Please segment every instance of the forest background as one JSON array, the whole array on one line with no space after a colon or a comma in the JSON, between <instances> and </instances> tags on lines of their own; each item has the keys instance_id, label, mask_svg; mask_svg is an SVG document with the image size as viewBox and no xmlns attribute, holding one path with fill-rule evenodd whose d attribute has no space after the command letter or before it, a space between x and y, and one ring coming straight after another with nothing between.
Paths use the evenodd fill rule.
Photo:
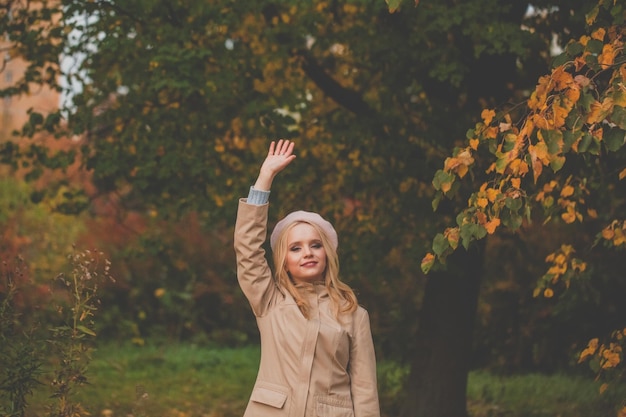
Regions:
<instances>
[{"instance_id":1,"label":"forest background","mask_svg":"<svg viewBox=\"0 0 626 417\"><path fill-rule=\"evenodd\" d=\"M271 223L293 209L317 210L334 223L341 237L342 274L370 313L378 358L403 361L411 366L405 394L404 415L463 416L467 371L479 368L504 373L547 372L600 373L613 381L623 379L621 347L626 320L623 225L624 103L618 95L596 122L587 117L585 126L607 124L616 130L609 141L592 129L564 141L576 156L558 159L550 146L538 158L535 141L556 128L547 125L524 146L535 178L516 171L513 183L527 198L506 200L507 215L493 214L477 229L457 217L468 203L483 208L498 198L473 194L495 188L480 188L492 159L488 153L464 154L490 125L506 134L511 115L526 121L538 105L526 100L545 91L540 77L553 72L557 56L588 58L568 71L587 71L594 98L623 80L623 7L617 2L587 0L519 2L489 0L397 2L361 1L266 2L182 1L63 1L58 3L10 1L2 8L4 108L0 154L4 166L0 183L0 255L9 271L18 255L28 266L22 279L31 287L18 298L22 316L55 321L52 298L72 247L102 251L110 262L111 280L99 289L99 307L93 330L101 340L131 341L140 345L156 340L234 346L257 343L258 335L247 304L235 282L232 229L237 199L246 195L270 140L285 137L298 142L298 160L272 193ZM21 97L34 97L49 90L65 98L59 109L28 108L26 124L15 127L9 111ZM517 147L505 137L491 152L497 158ZM25 63L23 75L7 77L11 61ZM553 175L541 178L536 161L543 159ZM578 365L583 351L592 359L592 370ZM510 166L492 169L510 182ZM611 60L604 61L604 43L612 45ZM563 130L583 131L576 122L565 123ZM590 98L581 111L592 114ZM541 212L531 210L529 201L535 201Z\"/></svg>"}]
</instances>

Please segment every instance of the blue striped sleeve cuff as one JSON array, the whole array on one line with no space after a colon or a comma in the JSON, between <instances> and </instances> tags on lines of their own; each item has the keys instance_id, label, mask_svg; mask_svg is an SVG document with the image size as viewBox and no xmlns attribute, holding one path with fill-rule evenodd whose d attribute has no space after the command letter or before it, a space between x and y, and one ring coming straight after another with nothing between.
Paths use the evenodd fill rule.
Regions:
<instances>
[{"instance_id":1,"label":"blue striped sleeve cuff","mask_svg":"<svg viewBox=\"0 0 626 417\"><path fill-rule=\"evenodd\" d=\"M268 203L270 194L270 191L257 190L251 185L247 199L247 204L258 205L263 205Z\"/></svg>"}]
</instances>

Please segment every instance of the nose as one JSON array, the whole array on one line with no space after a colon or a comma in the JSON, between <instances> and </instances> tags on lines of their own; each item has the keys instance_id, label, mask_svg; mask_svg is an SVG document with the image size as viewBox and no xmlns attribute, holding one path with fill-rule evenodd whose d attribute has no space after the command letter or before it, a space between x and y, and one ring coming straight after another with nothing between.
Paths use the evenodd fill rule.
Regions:
<instances>
[{"instance_id":1,"label":"nose","mask_svg":"<svg viewBox=\"0 0 626 417\"><path fill-rule=\"evenodd\" d=\"M304 249L304 256L307 257L311 256L312 254L311 248L310 248L307 246L305 246Z\"/></svg>"}]
</instances>

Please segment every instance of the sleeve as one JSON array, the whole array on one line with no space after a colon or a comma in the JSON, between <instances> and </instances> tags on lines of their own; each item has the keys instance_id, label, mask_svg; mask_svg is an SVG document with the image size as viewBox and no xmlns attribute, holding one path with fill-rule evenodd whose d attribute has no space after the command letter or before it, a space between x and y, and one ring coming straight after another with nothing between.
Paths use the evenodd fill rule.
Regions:
<instances>
[{"instance_id":1,"label":"sleeve","mask_svg":"<svg viewBox=\"0 0 626 417\"><path fill-rule=\"evenodd\" d=\"M234 246L237 262L237 279L242 290L249 302L255 315L259 317L265 315L274 297L278 291L274 282L271 271L265 257L265 251L262 246L266 239L267 229L268 204L262 205L249 204L245 199L240 199L238 209L234 237Z\"/></svg>"},{"instance_id":2,"label":"sleeve","mask_svg":"<svg viewBox=\"0 0 626 417\"><path fill-rule=\"evenodd\" d=\"M374 346L370 326L369 316L366 310L358 308L352 344L350 351L350 361L349 370L351 385L351 392L353 400L355 417L380 417L380 410L378 394L376 370L376 360Z\"/></svg>"},{"instance_id":3,"label":"sleeve","mask_svg":"<svg viewBox=\"0 0 626 417\"><path fill-rule=\"evenodd\" d=\"M246 200L248 204L257 205L263 205L268 203L270 194L270 191L266 191L260 190L255 189L254 186L251 186L249 192L247 200Z\"/></svg>"}]
</instances>

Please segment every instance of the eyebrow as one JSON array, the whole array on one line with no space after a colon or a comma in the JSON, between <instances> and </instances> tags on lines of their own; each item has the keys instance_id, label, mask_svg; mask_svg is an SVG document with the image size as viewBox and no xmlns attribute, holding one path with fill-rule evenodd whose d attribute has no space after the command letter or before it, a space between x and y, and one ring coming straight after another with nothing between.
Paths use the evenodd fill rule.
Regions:
<instances>
[{"instance_id":1,"label":"eyebrow","mask_svg":"<svg viewBox=\"0 0 626 417\"><path fill-rule=\"evenodd\" d=\"M296 242L292 242L288 243L288 247L289 247L296 245L301 245L304 243L300 241L294 241ZM322 240L320 239L313 239L309 241L306 242L313 243L322 243Z\"/></svg>"}]
</instances>

